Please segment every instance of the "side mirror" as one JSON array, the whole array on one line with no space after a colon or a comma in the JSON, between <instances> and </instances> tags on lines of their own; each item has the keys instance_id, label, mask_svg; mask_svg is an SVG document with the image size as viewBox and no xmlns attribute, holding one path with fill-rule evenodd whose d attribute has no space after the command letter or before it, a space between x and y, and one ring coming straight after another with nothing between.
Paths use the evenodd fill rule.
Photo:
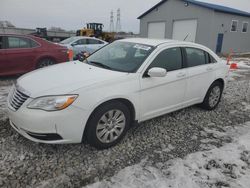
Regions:
<instances>
[{"instance_id":1,"label":"side mirror","mask_svg":"<svg viewBox=\"0 0 250 188\"><path fill-rule=\"evenodd\" d=\"M72 46L76 46L78 44L75 42L70 45Z\"/></svg>"},{"instance_id":2,"label":"side mirror","mask_svg":"<svg viewBox=\"0 0 250 188\"><path fill-rule=\"evenodd\" d=\"M85 59L89 57L90 55L91 54L87 52L83 52L83 55Z\"/></svg>"},{"instance_id":3,"label":"side mirror","mask_svg":"<svg viewBox=\"0 0 250 188\"><path fill-rule=\"evenodd\" d=\"M167 70L163 68L155 67L148 70L148 75L151 77L165 77L167 74Z\"/></svg>"}]
</instances>

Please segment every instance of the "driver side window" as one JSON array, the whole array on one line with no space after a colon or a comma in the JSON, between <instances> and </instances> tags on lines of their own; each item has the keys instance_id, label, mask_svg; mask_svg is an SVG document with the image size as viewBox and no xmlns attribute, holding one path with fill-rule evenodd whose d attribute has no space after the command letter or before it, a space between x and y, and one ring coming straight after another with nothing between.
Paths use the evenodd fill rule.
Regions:
<instances>
[{"instance_id":1,"label":"driver side window","mask_svg":"<svg viewBox=\"0 0 250 188\"><path fill-rule=\"evenodd\" d=\"M181 48L172 48L164 50L153 60L153 61L149 67L148 69L155 67L163 68L167 70L168 72L171 71L177 70L182 68L182 55Z\"/></svg>"}]
</instances>

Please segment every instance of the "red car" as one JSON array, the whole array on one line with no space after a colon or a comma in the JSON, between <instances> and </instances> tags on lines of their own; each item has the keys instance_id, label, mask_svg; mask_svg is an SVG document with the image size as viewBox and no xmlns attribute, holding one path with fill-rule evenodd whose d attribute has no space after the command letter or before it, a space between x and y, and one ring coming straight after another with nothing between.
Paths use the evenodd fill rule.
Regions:
<instances>
[{"instance_id":1,"label":"red car","mask_svg":"<svg viewBox=\"0 0 250 188\"><path fill-rule=\"evenodd\" d=\"M40 68L58 63L66 62L69 61L68 52L67 48L50 42L40 38L32 36L26 35L9 35L0 35L0 76L10 75L21 74Z\"/></svg>"}]
</instances>

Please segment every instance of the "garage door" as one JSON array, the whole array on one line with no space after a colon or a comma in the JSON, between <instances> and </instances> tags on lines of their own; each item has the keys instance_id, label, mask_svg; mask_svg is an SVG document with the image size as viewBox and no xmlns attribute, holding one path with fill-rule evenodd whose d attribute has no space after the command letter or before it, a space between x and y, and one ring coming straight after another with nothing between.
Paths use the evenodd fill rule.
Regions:
<instances>
[{"instance_id":1,"label":"garage door","mask_svg":"<svg viewBox=\"0 0 250 188\"><path fill-rule=\"evenodd\" d=\"M197 27L197 20L181 20L179 21L174 21L173 28L173 39L176 40L185 41L183 40L190 42L195 42Z\"/></svg>"},{"instance_id":2,"label":"garage door","mask_svg":"<svg viewBox=\"0 0 250 188\"><path fill-rule=\"evenodd\" d=\"M165 38L165 30L166 26L165 22L156 22L152 23L149 23L148 26L148 38L152 38L163 39Z\"/></svg>"}]
</instances>

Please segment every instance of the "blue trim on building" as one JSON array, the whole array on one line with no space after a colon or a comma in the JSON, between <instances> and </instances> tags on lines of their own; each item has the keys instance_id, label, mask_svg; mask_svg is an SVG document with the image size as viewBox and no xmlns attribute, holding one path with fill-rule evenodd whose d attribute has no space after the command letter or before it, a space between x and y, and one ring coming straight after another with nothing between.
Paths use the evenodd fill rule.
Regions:
<instances>
[{"instance_id":1,"label":"blue trim on building","mask_svg":"<svg viewBox=\"0 0 250 188\"><path fill-rule=\"evenodd\" d=\"M140 19L155 9L167 1L168 0L163 0L161 1L151 8L138 17L137 19Z\"/></svg>"},{"instance_id":2,"label":"blue trim on building","mask_svg":"<svg viewBox=\"0 0 250 188\"><path fill-rule=\"evenodd\" d=\"M184 2L188 2L188 3L196 5L202 7L206 8L219 12L231 14L247 17L250 17L250 13L236 9L220 5L213 4L209 3L201 2L194 0L183 0ZM147 11L145 12L136 19L140 19L158 7L167 1L168 0L162 0L157 4Z\"/></svg>"}]
</instances>

